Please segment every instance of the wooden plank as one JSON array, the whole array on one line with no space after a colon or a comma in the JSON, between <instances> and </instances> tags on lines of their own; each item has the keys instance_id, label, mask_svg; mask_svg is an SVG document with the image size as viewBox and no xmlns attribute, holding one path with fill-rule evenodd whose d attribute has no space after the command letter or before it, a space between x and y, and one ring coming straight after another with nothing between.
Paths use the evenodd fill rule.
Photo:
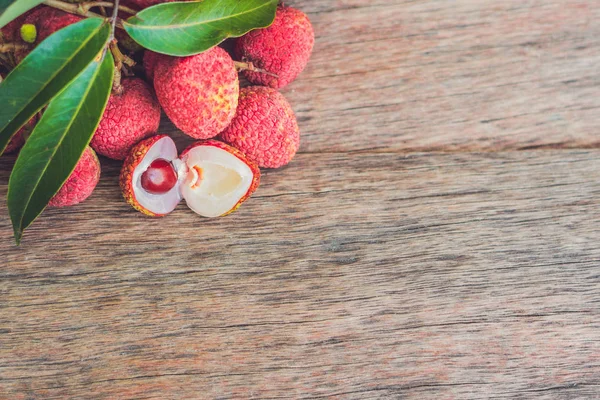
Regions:
<instances>
[{"instance_id":1,"label":"wooden plank","mask_svg":"<svg viewBox=\"0 0 600 400\"><path fill-rule=\"evenodd\" d=\"M103 178L92 199L70 210L48 210L27 233L21 248L12 246L10 222L4 211L0 216L0 399L70 399L313 398L328 396L347 399L408 398L594 398L600 391L600 313L599 236L600 151L568 150L481 154L302 154L288 169L266 174L258 194L232 216L215 220L200 219L183 206L165 219L148 219L126 207L117 189L117 165L105 162ZM10 161L0 160L0 206L4 210Z\"/></svg>"},{"instance_id":2,"label":"wooden plank","mask_svg":"<svg viewBox=\"0 0 600 400\"><path fill-rule=\"evenodd\" d=\"M307 69L296 82L283 90L298 116L303 134L302 152L376 150L448 151L517 149L543 147L593 147L598 146L600 62L600 2L579 0L462 0L458 1L360 0L294 0L287 3L307 11L314 23L317 37L314 55Z\"/></svg>"}]
</instances>

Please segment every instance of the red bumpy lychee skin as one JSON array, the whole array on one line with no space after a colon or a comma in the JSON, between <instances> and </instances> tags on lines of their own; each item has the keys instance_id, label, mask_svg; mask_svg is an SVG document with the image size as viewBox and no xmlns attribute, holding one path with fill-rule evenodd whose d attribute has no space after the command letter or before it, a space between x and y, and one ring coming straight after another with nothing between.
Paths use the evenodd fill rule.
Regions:
<instances>
[{"instance_id":1,"label":"red bumpy lychee skin","mask_svg":"<svg viewBox=\"0 0 600 400\"><path fill-rule=\"evenodd\" d=\"M120 160L125 159L130 149L142 139L157 132L160 121L160 108L150 87L142 80L138 78L128 78L121 82L123 90L121 94L112 93L102 118L90 145L100 154L113 159Z\"/></svg>"},{"instance_id":2,"label":"red bumpy lychee skin","mask_svg":"<svg viewBox=\"0 0 600 400\"><path fill-rule=\"evenodd\" d=\"M29 136L33 130L37 122L37 116L35 116L26 124L12 137L5 150L3 154L8 154L14 152L18 150L22 147Z\"/></svg>"},{"instance_id":3,"label":"red bumpy lychee skin","mask_svg":"<svg viewBox=\"0 0 600 400\"><path fill-rule=\"evenodd\" d=\"M2 28L0 30L6 43L16 42L20 42L20 31L21 27L25 22L28 17L39 8L33 8L15 19L7 24Z\"/></svg>"},{"instance_id":4,"label":"red bumpy lychee skin","mask_svg":"<svg viewBox=\"0 0 600 400\"><path fill-rule=\"evenodd\" d=\"M36 45L40 43L52 34L61 29L67 26L80 21L83 18L54 8L44 6L35 9L34 11L30 13L18 27L14 35L18 37L18 41L23 44L25 43L20 37L20 29L23 24L30 24L35 25L37 33L35 43L29 48L15 51L15 57L18 62L22 61Z\"/></svg>"},{"instance_id":5,"label":"red bumpy lychee skin","mask_svg":"<svg viewBox=\"0 0 600 400\"><path fill-rule=\"evenodd\" d=\"M36 26L37 32L36 44L40 43L53 33L67 26L80 21L83 18L51 7L41 7L28 16L25 21L26 24L32 24Z\"/></svg>"},{"instance_id":6,"label":"red bumpy lychee skin","mask_svg":"<svg viewBox=\"0 0 600 400\"><path fill-rule=\"evenodd\" d=\"M300 137L298 125L294 112L284 96L274 89L260 86L253 86L241 89L236 116L230 125L221 135L222 140L241 151L264 168L277 168L288 164L297 152L300 142Z\"/></svg>"},{"instance_id":7,"label":"red bumpy lychee skin","mask_svg":"<svg viewBox=\"0 0 600 400\"><path fill-rule=\"evenodd\" d=\"M145 74L149 82L154 83L154 72L157 64L163 60L168 60L171 58L165 55L148 50L145 50L143 58L143 63Z\"/></svg>"},{"instance_id":8,"label":"red bumpy lychee skin","mask_svg":"<svg viewBox=\"0 0 600 400\"><path fill-rule=\"evenodd\" d=\"M87 147L77 164L73 172L56 195L51 199L48 205L51 207L63 207L77 204L87 199L92 193L99 181L100 175L100 164L95 152L89 147Z\"/></svg>"},{"instance_id":9,"label":"red bumpy lychee skin","mask_svg":"<svg viewBox=\"0 0 600 400\"><path fill-rule=\"evenodd\" d=\"M250 62L256 67L277 75L277 77L262 73L247 70L243 72L245 77L253 84L281 88L292 82L301 73L308 63L314 44L314 33L312 25L306 14L294 8L279 6L274 22L270 27L252 31L237 40L235 51L236 58L241 61Z\"/></svg>"},{"instance_id":10,"label":"red bumpy lychee skin","mask_svg":"<svg viewBox=\"0 0 600 400\"><path fill-rule=\"evenodd\" d=\"M38 118L37 114L29 120L24 126L19 129L16 134L12 137L4 151L3 154L9 154L14 152L18 150L22 147L29 136L37 124ZM0 78L4 79L6 74L0 73Z\"/></svg>"},{"instance_id":11,"label":"red bumpy lychee skin","mask_svg":"<svg viewBox=\"0 0 600 400\"><path fill-rule=\"evenodd\" d=\"M155 67L154 84L158 99L165 112L175 126L191 137L198 139L206 139L214 137L228 126L235 114L239 92L239 85L238 76L233 61L226 51L217 46L207 51L197 55L181 58L170 57L160 60Z\"/></svg>"}]
</instances>

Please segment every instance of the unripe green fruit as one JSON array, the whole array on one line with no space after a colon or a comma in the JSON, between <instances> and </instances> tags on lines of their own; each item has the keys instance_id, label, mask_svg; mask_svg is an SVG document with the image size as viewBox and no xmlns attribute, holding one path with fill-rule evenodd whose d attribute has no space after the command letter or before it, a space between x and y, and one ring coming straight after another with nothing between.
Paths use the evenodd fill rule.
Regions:
<instances>
[{"instance_id":1,"label":"unripe green fruit","mask_svg":"<svg viewBox=\"0 0 600 400\"><path fill-rule=\"evenodd\" d=\"M33 43L36 41L37 37L37 30L35 25L31 24L25 24L21 26L20 31L21 37L25 42L29 43Z\"/></svg>"}]
</instances>

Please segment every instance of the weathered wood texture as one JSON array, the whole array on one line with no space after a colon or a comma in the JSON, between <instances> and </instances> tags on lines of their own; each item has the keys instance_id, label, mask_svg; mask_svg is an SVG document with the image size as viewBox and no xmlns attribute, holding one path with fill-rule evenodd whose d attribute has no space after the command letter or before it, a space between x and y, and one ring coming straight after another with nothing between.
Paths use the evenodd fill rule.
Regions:
<instances>
[{"instance_id":1,"label":"weathered wood texture","mask_svg":"<svg viewBox=\"0 0 600 400\"><path fill-rule=\"evenodd\" d=\"M168 218L152 221L132 212L120 199L112 163L93 198L68 214L52 209L30 229L22 249L11 247L9 218L0 218L0 247L6 266L0 270L0 378L0 387L6 399L125 398L275 398L330 396L355 399L400 397L429 398L517 397L572 398L600 394L599 223L600 151L541 151L482 155L314 154L299 156L292 168L266 175L261 191L235 215L219 220L200 220L182 206Z\"/></svg>"},{"instance_id":2,"label":"weathered wood texture","mask_svg":"<svg viewBox=\"0 0 600 400\"><path fill-rule=\"evenodd\" d=\"M287 169L265 172L260 191L235 214L219 220L200 219L182 205L166 219L147 219L123 203L118 187L118 164L103 159L103 179L87 202L68 210L49 210L27 231L21 248L15 248L5 202L11 158L0 158L0 330L0 400L317 398L366 399L540 398L545 399L600 398L600 149L537 149L533 151L491 151L555 147L595 147L600 123L600 2L567 0L421 1L286 1L308 11L315 25L317 41L313 60L301 78L284 90L299 117L303 135L302 151ZM162 131L174 131L167 122Z\"/></svg>"},{"instance_id":3,"label":"weathered wood texture","mask_svg":"<svg viewBox=\"0 0 600 400\"><path fill-rule=\"evenodd\" d=\"M307 0L293 2L310 13L318 35L313 59L303 77L284 91L298 113L305 134L302 151L413 150L492 150L543 147L577 147L598 145L600 64L600 2L568 0L439 0L435 1L389 0Z\"/></svg>"}]
</instances>

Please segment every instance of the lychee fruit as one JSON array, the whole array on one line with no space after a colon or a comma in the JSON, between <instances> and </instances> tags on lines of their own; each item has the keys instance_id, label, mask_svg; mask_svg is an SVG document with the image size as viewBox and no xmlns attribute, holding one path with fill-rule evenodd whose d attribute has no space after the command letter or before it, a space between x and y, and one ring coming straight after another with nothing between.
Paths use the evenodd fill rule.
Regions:
<instances>
[{"instance_id":1,"label":"lychee fruit","mask_svg":"<svg viewBox=\"0 0 600 400\"><path fill-rule=\"evenodd\" d=\"M37 6L22 14L10 22L0 29L0 33L2 33L2 37L5 43L18 42L20 39L20 30L22 25L26 23L26 19L32 14L41 8L45 8L42 6Z\"/></svg>"},{"instance_id":2,"label":"lychee fruit","mask_svg":"<svg viewBox=\"0 0 600 400\"><path fill-rule=\"evenodd\" d=\"M41 7L33 12L25 19L24 23L35 25L37 30L36 43L40 43L55 32L67 26L80 21L83 18L51 7Z\"/></svg>"},{"instance_id":3,"label":"lychee fruit","mask_svg":"<svg viewBox=\"0 0 600 400\"><path fill-rule=\"evenodd\" d=\"M36 125L38 120L38 115L36 114L23 126L13 136L2 154L8 154L16 151L20 149L24 144ZM0 76L3 80L5 78L5 74L0 72Z\"/></svg>"},{"instance_id":4,"label":"lychee fruit","mask_svg":"<svg viewBox=\"0 0 600 400\"><path fill-rule=\"evenodd\" d=\"M128 78L121 81L122 93L113 92L109 98L106 109L91 142L91 146L100 154L113 159L124 160L130 149L141 140L157 132L159 126L161 112L157 101L149 85L139 78Z\"/></svg>"},{"instance_id":5,"label":"lychee fruit","mask_svg":"<svg viewBox=\"0 0 600 400\"><path fill-rule=\"evenodd\" d=\"M150 50L145 50L143 58L143 65L146 76L149 82L154 83L154 72L159 61L163 60L167 60L171 58L169 56L154 52Z\"/></svg>"},{"instance_id":6,"label":"lychee fruit","mask_svg":"<svg viewBox=\"0 0 600 400\"><path fill-rule=\"evenodd\" d=\"M74 170L58 192L50 201L48 207L62 207L74 205L82 202L88 198L92 193L99 181L100 175L100 164L95 152L88 146L83 153Z\"/></svg>"},{"instance_id":7,"label":"lychee fruit","mask_svg":"<svg viewBox=\"0 0 600 400\"><path fill-rule=\"evenodd\" d=\"M268 28L253 30L237 40L235 48L235 55L238 60L252 63L254 67L264 70L271 74L249 70L243 72L244 76L253 84L269 86L275 88L281 88L292 82L305 68L309 60L314 44L314 33L312 25L307 15L295 8L280 6L277 10L275 19L272 25Z\"/></svg>"},{"instance_id":8,"label":"lychee fruit","mask_svg":"<svg viewBox=\"0 0 600 400\"><path fill-rule=\"evenodd\" d=\"M37 116L34 116L12 137L4 151L4 154L8 154L16 151L20 149L25 143L27 139L33 130L38 120Z\"/></svg>"},{"instance_id":9,"label":"lychee fruit","mask_svg":"<svg viewBox=\"0 0 600 400\"><path fill-rule=\"evenodd\" d=\"M226 51L217 46L209 50L194 56L179 58L175 57L161 58L155 67L154 84L158 100L167 115L175 126L191 137L198 139L206 139L214 137L227 127L235 115L239 92L239 85L238 76L233 61Z\"/></svg>"},{"instance_id":10,"label":"lychee fruit","mask_svg":"<svg viewBox=\"0 0 600 400\"><path fill-rule=\"evenodd\" d=\"M216 217L226 215L236 210L258 187L260 179L260 171L257 165L250 161L239 151L221 142L213 140L195 142L190 146L177 159L177 149L172 139L165 135L158 135L144 140L134 147L125 161L120 176L120 183L125 200L136 209L149 216L163 216L173 211L179 202L184 198L189 208L204 217Z\"/></svg>"},{"instance_id":11,"label":"lychee fruit","mask_svg":"<svg viewBox=\"0 0 600 400\"><path fill-rule=\"evenodd\" d=\"M52 34L61 29L67 26L80 21L83 18L51 7L43 6L37 8L24 19L23 23L18 26L14 36L19 38L20 43L27 43L21 36L21 27L24 25L30 25L35 26L35 40L32 47L27 49L20 49L15 52L15 57L18 62L22 61L29 53L33 47L43 41Z\"/></svg>"},{"instance_id":12,"label":"lychee fruit","mask_svg":"<svg viewBox=\"0 0 600 400\"><path fill-rule=\"evenodd\" d=\"M239 102L236 115L231 124L220 136L223 141L240 150L251 159L257 162L260 167L269 168L277 168L288 164L297 152L300 142L299 129L295 115L290 105L281 93L274 89L261 86L252 86L241 89L239 98Z\"/></svg>"}]
</instances>

